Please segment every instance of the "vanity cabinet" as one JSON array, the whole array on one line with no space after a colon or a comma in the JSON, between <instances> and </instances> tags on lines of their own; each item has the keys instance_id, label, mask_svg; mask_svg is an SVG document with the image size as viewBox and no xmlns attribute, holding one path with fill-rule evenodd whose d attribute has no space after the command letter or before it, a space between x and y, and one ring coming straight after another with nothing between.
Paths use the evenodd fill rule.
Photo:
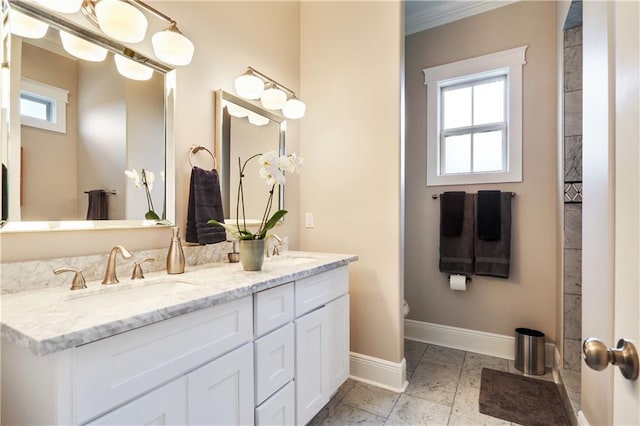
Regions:
<instances>
[{"instance_id":1,"label":"vanity cabinet","mask_svg":"<svg viewBox=\"0 0 640 426\"><path fill-rule=\"evenodd\" d=\"M2 424L134 424L281 425L306 424L319 411L348 376L349 330L348 269L344 266L199 310L47 355L38 356L9 342L2 342Z\"/></svg>"}]
</instances>

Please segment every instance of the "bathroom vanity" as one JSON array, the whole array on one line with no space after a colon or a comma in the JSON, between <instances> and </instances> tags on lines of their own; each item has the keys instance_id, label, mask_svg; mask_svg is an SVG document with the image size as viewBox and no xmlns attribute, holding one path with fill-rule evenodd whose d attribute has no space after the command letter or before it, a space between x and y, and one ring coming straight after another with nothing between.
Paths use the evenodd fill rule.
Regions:
<instances>
[{"instance_id":1,"label":"bathroom vanity","mask_svg":"<svg viewBox=\"0 0 640 426\"><path fill-rule=\"evenodd\" d=\"M197 424L222 425L305 424L323 407L349 374L349 305L348 264L358 258L348 255L290 252L285 255L266 260L262 272L244 272L239 264L215 263L194 267L183 274L150 273L144 280L125 281L108 287L89 282L89 289L74 291L61 287L2 295L2 424Z\"/></svg>"}]
</instances>

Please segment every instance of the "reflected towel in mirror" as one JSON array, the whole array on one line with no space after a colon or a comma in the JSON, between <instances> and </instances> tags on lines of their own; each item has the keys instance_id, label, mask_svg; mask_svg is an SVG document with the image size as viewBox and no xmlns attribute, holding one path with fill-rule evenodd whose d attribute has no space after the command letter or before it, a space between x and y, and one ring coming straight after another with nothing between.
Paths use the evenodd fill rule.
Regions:
<instances>
[{"instance_id":1,"label":"reflected towel in mirror","mask_svg":"<svg viewBox=\"0 0 640 426\"><path fill-rule=\"evenodd\" d=\"M89 220L108 220L108 202L107 191L100 189L95 190L91 190L87 192L88 196L88 207L86 219Z\"/></svg>"}]
</instances>

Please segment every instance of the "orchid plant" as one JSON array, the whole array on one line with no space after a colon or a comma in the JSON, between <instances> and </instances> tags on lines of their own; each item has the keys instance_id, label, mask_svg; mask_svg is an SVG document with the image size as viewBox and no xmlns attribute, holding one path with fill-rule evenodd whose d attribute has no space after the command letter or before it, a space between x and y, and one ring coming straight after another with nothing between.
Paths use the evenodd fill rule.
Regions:
<instances>
[{"instance_id":1,"label":"orchid plant","mask_svg":"<svg viewBox=\"0 0 640 426\"><path fill-rule=\"evenodd\" d=\"M151 197L150 192L153 188L153 183L155 180L155 176L153 172L143 169L142 169L140 174L134 169L129 170L125 170L125 175L132 180L137 188L144 187L147 199L148 210L145 214L145 219L150 220L160 220L160 217L154 212L153 202Z\"/></svg>"},{"instance_id":2,"label":"orchid plant","mask_svg":"<svg viewBox=\"0 0 640 426\"><path fill-rule=\"evenodd\" d=\"M284 217L287 211L282 209L278 210L270 217L273 204L273 198L276 185L284 185L286 181L285 172L294 173L299 173L303 165L304 159L294 154L279 156L276 151L270 151L263 154L256 154L248 158L243 164L238 157L239 173L239 184L236 209L237 215L235 225L226 224L215 220L209 220L207 224L213 224L222 226L234 237L240 240L254 240L265 239L268 231L272 229L280 219ZM259 164L259 175L270 189L269 190L265 209L258 228L255 233L249 231L246 224L243 181L246 166L253 158L258 158ZM240 212L242 212L242 220L239 219Z\"/></svg>"}]
</instances>

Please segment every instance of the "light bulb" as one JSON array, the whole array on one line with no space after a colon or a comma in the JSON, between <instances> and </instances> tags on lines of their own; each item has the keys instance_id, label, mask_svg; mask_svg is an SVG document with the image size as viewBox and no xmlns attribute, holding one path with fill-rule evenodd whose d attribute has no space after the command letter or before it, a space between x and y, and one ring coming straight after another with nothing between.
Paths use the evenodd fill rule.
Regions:
<instances>
[{"instance_id":1,"label":"light bulb","mask_svg":"<svg viewBox=\"0 0 640 426\"><path fill-rule=\"evenodd\" d=\"M12 8L10 14L10 27L13 34L23 37L33 39L39 39L44 37L49 27L47 24L20 12Z\"/></svg>"},{"instance_id":2,"label":"light bulb","mask_svg":"<svg viewBox=\"0 0 640 426\"><path fill-rule=\"evenodd\" d=\"M234 86L235 84L236 93L240 96L247 99L258 99L261 95L264 90L264 84L263 80L256 76L252 74L245 74L235 79Z\"/></svg>"},{"instance_id":3,"label":"light bulb","mask_svg":"<svg viewBox=\"0 0 640 426\"><path fill-rule=\"evenodd\" d=\"M287 99L287 94L281 90L276 87L272 86L264 91L261 96L261 103L266 109L275 110L281 109L284 105Z\"/></svg>"},{"instance_id":4,"label":"light bulb","mask_svg":"<svg viewBox=\"0 0 640 426\"><path fill-rule=\"evenodd\" d=\"M101 30L107 35L123 42L137 43L144 39L148 23L143 13L138 9L132 5L119 0L100 0L95 7L96 16Z\"/></svg>"},{"instance_id":5,"label":"light bulb","mask_svg":"<svg viewBox=\"0 0 640 426\"><path fill-rule=\"evenodd\" d=\"M114 58L118 72L123 76L130 79L142 81L144 80L148 80L152 77L153 71L152 69L140 63L120 55L116 54Z\"/></svg>"},{"instance_id":6,"label":"light bulb","mask_svg":"<svg viewBox=\"0 0 640 426\"><path fill-rule=\"evenodd\" d=\"M33 0L37 3L47 8L63 13L75 13L79 11L83 3L83 0Z\"/></svg>"},{"instance_id":7,"label":"light bulb","mask_svg":"<svg viewBox=\"0 0 640 426\"><path fill-rule=\"evenodd\" d=\"M243 118L248 116L249 112L248 110L242 107L235 104L229 103L227 103L226 106L229 114L232 116L239 118Z\"/></svg>"},{"instance_id":8,"label":"light bulb","mask_svg":"<svg viewBox=\"0 0 640 426\"><path fill-rule=\"evenodd\" d=\"M269 119L268 118L258 114L251 112L249 112L248 117L249 122L257 126L261 126L265 125L269 123Z\"/></svg>"},{"instance_id":9,"label":"light bulb","mask_svg":"<svg viewBox=\"0 0 640 426\"><path fill-rule=\"evenodd\" d=\"M81 59L93 62L100 62L104 61L107 55L107 50L95 44L63 31L60 31L60 39L65 50L72 55Z\"/></svg>"},{"instance_id":10,"label":"light bulb","mask_svg":"<svg viewBox=\"0 0 640 426\"><path fill-rule=\"evenodd\" d=\"M283 108L283 115L290 119L297 119L301 118L305 115L306 109L306 105L301 101L296 98L293 98L288 100L285 104Z\"/></svg>"},{"instance_id":11,"label":"light bulb","mask_svg":"<svg viewBox=\"0 0 640 426\"><path fill-rule=\"evenodd\" d=\"M187 65L191 62L194 52L194 46L192 42L173 27L156 33L152 36L152 43L155 55L161 60L169 64L178 66Z\"/></svg>"}]
</instances>

